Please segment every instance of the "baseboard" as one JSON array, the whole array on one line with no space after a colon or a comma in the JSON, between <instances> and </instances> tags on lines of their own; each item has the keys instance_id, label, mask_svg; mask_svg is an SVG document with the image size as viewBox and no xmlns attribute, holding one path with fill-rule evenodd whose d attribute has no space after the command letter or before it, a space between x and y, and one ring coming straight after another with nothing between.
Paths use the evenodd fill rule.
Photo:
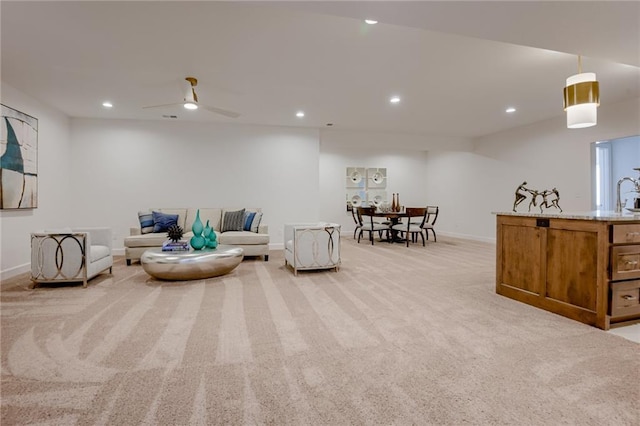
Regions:
<instances>
[{"instance_id":1,"label":"baseboard","mask_svg":"<svg viewBox=\"0 0 640 426\"><path fill-rule=\"evenodd\" d=\"M496 244L496 238L482 237L466 234L455 233L442 231L438 230L436 234L456 238L458 238L477 241L489 243Z\"/></svg>"},{"instance_id":2,"label":"baseboard","mask_svg":"<svg viewBox=\"0 0 640 426\"><path fill-rule=\"evenodd\" d=\"M284 250L284 243L269 243L269 250Z\"/></svg>"},{"instance_id":3,"label":"baseboard","mask_svg":"<svg viewBox=\"0 0 640 426\"><path fill-rule=\"evenodd\" d=\"M24 273L30 272L31 263L27 263L21 265L10 268L0 271L0 280L5 280Z\"/></svg>"}]
</instances>

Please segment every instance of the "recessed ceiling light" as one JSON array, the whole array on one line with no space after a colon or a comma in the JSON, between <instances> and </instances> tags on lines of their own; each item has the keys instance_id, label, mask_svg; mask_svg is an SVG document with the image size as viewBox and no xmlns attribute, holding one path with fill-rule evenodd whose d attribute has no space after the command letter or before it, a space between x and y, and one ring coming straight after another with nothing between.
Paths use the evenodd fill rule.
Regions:
<instances>
[{"instance_id":1,"label":"recessed ceiling light","mask_svg":"<svg viewBox=\"0 0 640 426\"><path fill-rule=\"evenodd\" d=\"M297 117L301 118L305 116L305 113L302 111L298 111L296 114Z\"/></svg>"},{"instance_id":2,"label":"recessed ceiling light","mask_svg":"<svg viewBox=\"0 0 640 426\"><path fill-rule=\"evenodd\" d=\"M185 109L194 110L198 109L198 105L192 102L186 102L185 101L184 106Z\"/></svg>"},{"instance_id":3,"label":"recessed ceiling light","mask_svg":"<svg viewBox=\"0 0 640 426\"><path fill-rule=\"evenodd\" d=\"M369 19L365 19L365 23L370 24L368 25L373 25L378 23L378 21L377 20Z\"/></svg>"},{"instance_id":4,"label":"recessed ceiling light","mask_svg":"<svg viewBox=\"0 0 640 426\"><path fill-rule=\"evenodd\" d=\"M392 103L399 103L400 101L400 97L398 96L392 96L389 101Z\"/></svg>"},{"instance_id":5,"label":"recessed ceiling light","mask_svg":"<svg viewBox=\"0 0 640 426\"><path fill-rule=\"evenodd\" d=\"M504 111L507 113L512 113L516 111L517 110L513 107L509 107Z\"/></svg>"},{"instance_id":6,"label":"recessed ceiling light","mask_svg":"<svg viewBox=\"0 0 640 426\"><path fill-rule=\"evenodd\" d=\"M106 108L112 108L113 106L112 102L106 101L102 103L102 106Z\"/></svg>"}]
</instances>

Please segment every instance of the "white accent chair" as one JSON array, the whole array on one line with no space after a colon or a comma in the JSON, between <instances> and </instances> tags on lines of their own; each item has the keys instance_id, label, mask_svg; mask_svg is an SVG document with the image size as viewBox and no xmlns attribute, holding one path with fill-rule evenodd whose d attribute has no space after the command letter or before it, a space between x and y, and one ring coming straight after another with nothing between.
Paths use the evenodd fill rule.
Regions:
<instances>
[{"instance_id":1,"label":"white accent chair","mask_svg":"<svg viewBox=\"0 0 640 426\"><path fill-rule=\"evenodd\" d=\"M284 228L285 254L285 266L290 265L293 269L295 276L299 270L333 269L338 270L341 263L340 252L340 237L341 225L334 223L316 223L312 224L286 224Z\"/></svg>"},{"instance_id":2,"label":"white accent chair","mask_svg":"<svg viewBox=\"0 0 640 426\"><path fill-rule=\"evenodd\" d=\"M83 282L83 288L87 286L88 280L107 270L112 273L113 258L112 251L112 232L110 228L78 228L39 232L31 233L31 273L32 289L39 283L64 282Z\"/></svg>"}]
</instances>

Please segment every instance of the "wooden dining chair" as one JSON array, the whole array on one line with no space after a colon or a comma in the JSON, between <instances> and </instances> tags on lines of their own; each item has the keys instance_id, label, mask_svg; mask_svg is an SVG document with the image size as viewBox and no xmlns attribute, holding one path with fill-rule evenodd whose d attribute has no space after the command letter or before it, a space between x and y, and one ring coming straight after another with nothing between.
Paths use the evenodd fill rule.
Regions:
<instances>
[{"instance_id":1,"label":"wooden dining chair","mask_svg":"<svg viewBox=\"0 0 640 426\"><path fill-rule=\"evenodd\" d=\"M361 226L358 235L357 241L360 242L360 239L364 232L369 232L369 239L372 245L374 244L374 235L376 232L382 237L382 233L386 233L388 239L389 237L390 226L387 224L376 222L374 219L375 207L358 207L357 210L358 219Z\"/></svg>"},{"instance_id":2,"label":"wooden dining chair","mask_svg":"<svg viewBox=\"0 0 640 426\"><path fill-rule=\"evenodd\" d=\"M356 239L357 235L360 231L362 227L362 225L359 220L358 217L357 211L357 207L353 206L351 208L352 217L354 221L355 225L354 234L354 239Z\"/></svg>"},{"instance_id":3,"label":"wooden dining chair","mask_svg":"<svg viewBox=\"0 0 640 426\"><path fill-rule=\"evenodd\" d=\"M426 238L429 239L429 229L433 234L434 242L437 242L437 239L435 229L435 224L438 217L439 211L439 206L427 206L427 214L423 225L421 226L425 229Z\"/></svg>"},{"instance_id":4,"label":"wooden dining chair","mask_svg":"<svg viewBox=\"0 0 640 426\"><path fill-rule=\"evenodd\" d=\"M393 225L392 229L398 232L405 237L407 248L409 245L409 240L416 241L419 234L425 247L426 244L425 237L425 231L424 227L427 216L428 209L423 207L415 208L408 207L405 209L407 218L406 222Z\"/></svg>"}]
</instances>

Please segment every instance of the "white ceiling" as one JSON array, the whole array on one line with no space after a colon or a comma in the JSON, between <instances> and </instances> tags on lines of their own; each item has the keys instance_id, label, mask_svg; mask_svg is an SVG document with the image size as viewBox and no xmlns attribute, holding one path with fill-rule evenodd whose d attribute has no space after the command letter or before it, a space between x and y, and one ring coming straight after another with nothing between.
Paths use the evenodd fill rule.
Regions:
<instances>
[{"instance_id":1,"label":"white ceiling","mask_svg":"<svg viewBox=\"0 0 640 426\"><path fill-rule=\"evenodd\" d=\"M28 2L1 1L1 80L75 117L161 119L163 115L177 115L179 120L315 127L333 123L333 129L412 133L457 138L472 138L562 115L562 94L565 78L577 72L577 54L583 54L583 70L598 74L602 105L640 97L640 2L484 2L395 2L268 2L150 2ZM200 103L240 112L235 120L200 109L192 113L179 106L145 110L142 106L177 102L183 99L182 80L187 76L197 76ZM387 101L394 93L402 97L402 103L393 106ZM364 17L374 17L381 22L371 27L363 22ZM109 111L100 105L108 98L115 106ZM505 114L507 105L518 108L515 114ZM294 116L299 109L307 114L302 120Z\"/></svg>"}]
</instances>

